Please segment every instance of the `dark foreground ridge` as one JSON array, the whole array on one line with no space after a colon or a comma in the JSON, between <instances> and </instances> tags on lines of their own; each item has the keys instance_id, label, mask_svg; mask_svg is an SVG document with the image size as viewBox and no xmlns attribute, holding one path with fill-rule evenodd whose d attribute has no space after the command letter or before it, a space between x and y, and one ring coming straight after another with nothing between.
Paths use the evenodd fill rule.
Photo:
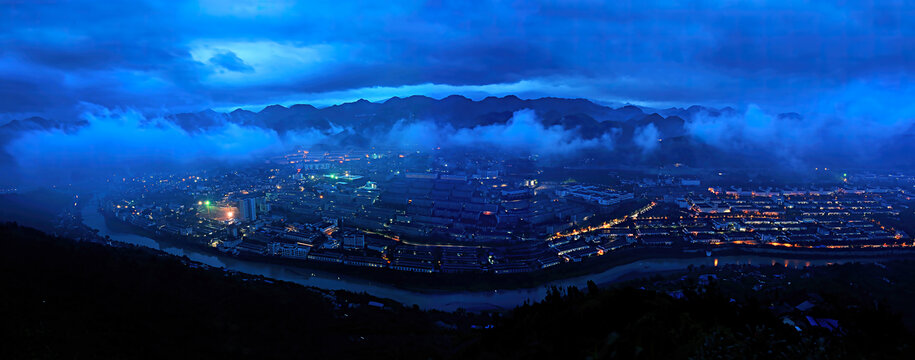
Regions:
<instances>
[{"instance_id":1,"label":"dark foreground ridge","mask_svg":"<svg viewBox=\"0 0 915 360\"><path fill-rule=\"evenodd\" d=\"M0 358L121 358L178 356L192 358L214 358L222 356L254 356L261 358L296 356L313 358L378 356L387 358L424 357L449 346L444 332L436 329L428 315L417 310L405 309L391 302L351 308L351 303L368 304L368 296L319 291L292 284L213 269L153 250L135 247L110 248L103 245L53 238L34 230L5 224L0 230L0 279L4 342L11 345L0 350Z\"/></svg>"},{"instance_id":2,"label":"dark foreground ridge","mask_svg":"<svg viewBox=\"0 0 915 360\"><path fill-rule=\"evenodd\" d=\"M425 312L365 295L326 291L210 268L153 250L70 241L12 224L0 225L0 327L6 346L0 347L0 358L98 358L255 356L259 358L526 358L854 358L912 358L912 305L915 263L899 261L882 264L853 264L792 270L781 266L702 268L683 273L638 280L607 289L553 289L544 301L499 314Z\"/></svg>"}]
</instances>

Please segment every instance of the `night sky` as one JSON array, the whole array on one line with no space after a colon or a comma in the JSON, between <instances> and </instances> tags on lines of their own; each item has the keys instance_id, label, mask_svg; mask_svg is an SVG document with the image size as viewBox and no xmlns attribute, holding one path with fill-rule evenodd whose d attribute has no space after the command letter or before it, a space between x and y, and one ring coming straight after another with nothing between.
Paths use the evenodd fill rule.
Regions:
<instances>
[{"instance_id":1,"label":"night sky","mask_svg":"<svg viewBox=\"0 0 915 360\"><path fill-rule=\"evenodd\" d=\"M900 1L787 1L657 2L651 1L463 2L424 1L304 2L257 0L227 1L89 1L9 0L0 2L0 122L35 115L56 118L79 114L86 104L156 113L243 108L258 110L268 104L308 103L323 106L364 98L373 101L414 94L441 97L457 93L476 99L489 95L582 97L606 104L632 104L655 107L702 105L744 108L754 105L772 112L796 111L803 113L855 112L858 106L871 117L873 108L912 110L915 47L915 8Z\"/></svg>"},{"instance_id":2,"label":"night sky","mask_svg":"<svg viewBox=\"0 0 915 360\"><path fill-rule=\"evenodd\" d=\"M635 155L629 161L647 164L685 151L658 146L659 128L653 122L624 132L618 126L601 133L583 133L574 127L549 126L538 112L518 110L509 121L460 129L437 121L447 113L354 128L336 117L328 130L299 119L291 132L257 123L218 121L190 129L173 121L172 114L210 110L228 112L238 108L260 112L266 105L306 103L321 107L364 99L378 103L394 96L424 95L439 99L456 93L478 101L488 96L585 98L607 106L639 105L647 114L671 107L733 108L720 116L704 111L686 117L680 134L693 153L729 154L773 166L805 171L830 164L849 166L913 167L911 138L915 128L915 5L889 1L857 1L659 2L646 1L540 2L295 2L279 0L202 1L94 1L0 0L0 172L6 173L0 184L35 184L40 180L76 181L128 169L137 170L252 160L297 148L333 144L355 133L376 146L475 147L573 158L583 150ZM712 166L701 156L691 166ZM46 120L12 123L35 115Z\"/></svg>"}]
</instances>

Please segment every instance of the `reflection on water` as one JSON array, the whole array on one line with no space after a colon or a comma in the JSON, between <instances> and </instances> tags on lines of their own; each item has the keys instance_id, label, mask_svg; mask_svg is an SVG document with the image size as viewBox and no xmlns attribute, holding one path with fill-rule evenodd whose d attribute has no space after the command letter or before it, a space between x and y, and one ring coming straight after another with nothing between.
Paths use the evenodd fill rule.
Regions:
<instances>
[{"instance_id":1,"label":"reflection on water","mask_svg":"<svg viewBox=\"0 0 915 360\"><path fill-rule=\"evenodd\" d=\"M365 292L378 297L389 298L407 305L417 304L420 308L452 311L460 308L475 310L509 309L528 301L534 302L544 299L548 288L555 286L562 288L570 286L585 288L588 280L592 280L599 284L606 284L628 277L652 273L685 269L689 266L713 266L735 264L783 264L787 267L799 268L830 263L840 263L855 260L803 260L756 256L727 256L718 258L704 257L685 259L656 259L644 260L611 268L599 273L549 282L535 288L471 292L427 293L400 289L388 285L316 270L309 270L283 265L244 260L220 254L202 253L190 246L185 246L180 243L162 242L140 235L112 231L107 227L103 216L96 211L97 203L91 202L82 209L84 224L99 230L100 235L108 235L113 240L158 249L177 256L186 256L190 259L208 265L325 289L340 289L355 292Z\"/></svg>"}]
</instances>

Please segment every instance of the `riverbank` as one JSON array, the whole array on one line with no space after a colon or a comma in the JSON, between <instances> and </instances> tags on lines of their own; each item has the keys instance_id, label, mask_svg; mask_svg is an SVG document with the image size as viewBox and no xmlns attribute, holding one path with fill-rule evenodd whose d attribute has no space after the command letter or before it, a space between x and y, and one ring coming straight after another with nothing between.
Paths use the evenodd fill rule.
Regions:
<instances>
[{"instance_id":1,"label":"riverbank","mask_svg":"<svg viewBox=\"0 0 915 360\"><path fill-rule=\"evenodd\" d=\"M123 233L109 229L103 216L94 208L87 206L80 211L85 224L116 241L149 247L180 257L185 256L190 260L218 268L280 280L320 289L343 290L353 293L366 293L381 298L386 298L410 306L415 304L422 309L430 310L453 311L460 309L471 311L505 311L523 304L541 301L548 295L550 288L586 287L589 281L603 285L665 273L686 271L691 267L760 264L782 264L786 267L799 269L811 266L860 261L872 261L873 257L837 259L830 258L793 260L781 256L751 255L725 256L720 252L714 257L704 257L704 252L689 254L691 258L679 253L681 259L667 258L656 258L636 261L609 267L602 271L578 267L572 270L587 272L585 275L554 280L534 279L533 286L522 288L514 284L508 284L508 288L473 291L466 288L458 288L452 291L442 290L442 283L435 291L410 284L411 290L395 286L388 282L367 280L371 276L379 274L370 272L364 277L358 276L358 269L334 268L323 269L305 268L299 264L289 265L279 259L275 261L247 260L226 255L209 248L168 242L130 233ZM417 274L391 273L391 277L400 277L402 283L418 279L403 276L421 276L429 274ZM417 281L428 281L433 278L425 277ZM585 263L592 267L603 263L595 264ZM469 284L475 289L480 287Z\"/></svg>"},{"instance_id":2,"label":"riverbank","mask_svg":"<svg viewBox=\"0 0 915 360\"><path fill-rule=\"evenodd\" d=\"M661 262L680 260L700 260L705 263L721 257L760 256L776 255L787 260L842 259L859 260L863 258L896 259L915 259L915 248L883 249L787 249L757 246L724 246L711 249L712 255L707 257L704 249L672 248L649 248L645 247L620 249L599 257L586 259L578 263L565 263L548 268L517 274L467 273L452 274L442 273L413 273L384 268L369 268L266 256L248 255L233 258L247 262L285 266L302 276L316 276L315 272L336 277L340 280L346 279L372 283L379 283L403 290L427 294L451 294L457 292L491 292L542 287L548 284L596 275L609 270L643 261L653 260ZM150 238L167 247L187 247L212 256L230 256L208 246L172 236L164 236L105 215L105 224L117 231ZM627 278L638 278L639 274L627 274L620 275Z\"/></svg>"}]
</instances>

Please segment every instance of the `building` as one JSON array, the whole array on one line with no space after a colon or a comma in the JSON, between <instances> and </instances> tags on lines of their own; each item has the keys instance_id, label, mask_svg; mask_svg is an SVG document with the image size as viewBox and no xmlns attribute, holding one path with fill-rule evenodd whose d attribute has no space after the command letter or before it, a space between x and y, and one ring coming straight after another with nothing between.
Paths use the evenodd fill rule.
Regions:
<instances>
[{"instance_id":1,"label":"building","mask_svg":"<svg viewBox=\"0 0 915 360\"><path fill-rule=\"evenodd\" d=\"M267 253L271 255L297 259L307 259L308 254L311 249L311 245L303 243L273 242L267 244Z\"/></svg>"},{"instance_id":2,"label":"building","mask_svg":"<svg viewBox=\"0 0 915 360\"><path fill-rule=\"evenodd\" d=\"M242 221L253 221L257 219L257 199L254 197L247 197L239 200L238 199L239 219Z\"/></svg>"},{"instance_id":3,"label":"building","mask_svg":"<svg viewBox=\"0 0 915 360\"><path fill-rule=\"evenodd\" d=\"M343 239L343 249L365 249L365 235L359 231L358 233L346 234Z\"/></svg>"},{"instance_id":4,"label":"building","mask_svg":"<svg viewBox=\"0 0 915 360\"><path fill-rule=\"evenodd\" d=\"M634 199L634 194L630 193L618 192L607 188L594 185L585 185L577 184L564 186L556 191L556 195L562 197L569 197L578 199L583 201L605 206L618 204L623 201Z\"/></svg>"}]
</instances>

